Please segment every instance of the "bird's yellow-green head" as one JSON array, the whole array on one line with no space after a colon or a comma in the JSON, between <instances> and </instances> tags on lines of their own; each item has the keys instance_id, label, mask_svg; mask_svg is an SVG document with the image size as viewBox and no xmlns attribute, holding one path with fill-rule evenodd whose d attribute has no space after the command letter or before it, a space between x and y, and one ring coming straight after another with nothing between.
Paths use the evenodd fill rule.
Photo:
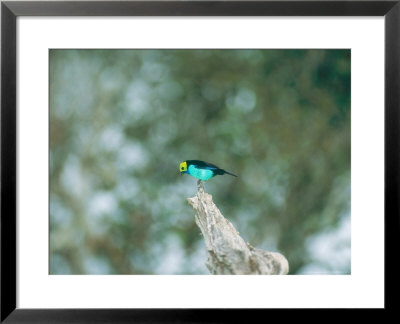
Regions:
<instances>
[{"instance_id":1,"label":"bird's yellow-green head","mask_svg":"<svg viewBox=\"0 0 400 324\"><path fill-rule=\"evenodd\" d=\"M181 173L182 174L186 172L187 172L187 167L188 169L187 162L185 161L181 163L180 162L179 170Z\"/></svg>"}]
</instances>

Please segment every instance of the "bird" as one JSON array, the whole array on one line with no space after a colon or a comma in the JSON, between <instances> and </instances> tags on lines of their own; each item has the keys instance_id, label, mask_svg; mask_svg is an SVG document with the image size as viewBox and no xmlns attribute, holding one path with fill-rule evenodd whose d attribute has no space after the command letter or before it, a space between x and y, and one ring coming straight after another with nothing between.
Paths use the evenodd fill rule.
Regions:
<instances>
[{"instance_id":1,"label":"bird","mask_svg":"<svg viewBox=\"0 0 400 324\"><path fill-rule=\"evenodd\" d=\"M210 163L199 160L187 160L180 163L179 170L182 175L186 173L196 178L201 181L206 181L212 178L217 175L222 175L227 174L236 177L238 176L223 169L222 169L215 165Z\"/></svg>"}]
</instances>

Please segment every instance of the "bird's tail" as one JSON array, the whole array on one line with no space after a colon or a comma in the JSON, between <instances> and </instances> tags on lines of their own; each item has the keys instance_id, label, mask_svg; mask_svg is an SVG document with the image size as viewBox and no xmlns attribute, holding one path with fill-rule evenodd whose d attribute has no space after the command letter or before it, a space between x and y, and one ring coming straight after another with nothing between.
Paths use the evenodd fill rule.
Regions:
<instances>
[{"instance_id":1,"label":"bird's tail","mask_svg":"<svg viewBox=\"0 0 400 324\"><path fill-rule=\"evenodd\" d=\"M224 170L223 169L224 173L222 174L228 174L235 177L239 177L238 176L234 174Z\"/></svg>"}]
</instances>

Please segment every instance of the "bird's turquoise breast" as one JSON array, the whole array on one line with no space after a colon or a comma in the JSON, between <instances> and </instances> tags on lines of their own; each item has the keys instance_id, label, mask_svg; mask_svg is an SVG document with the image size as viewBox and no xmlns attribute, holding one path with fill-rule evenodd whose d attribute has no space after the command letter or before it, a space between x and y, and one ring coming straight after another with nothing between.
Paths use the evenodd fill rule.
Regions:
<instances>
[{"instance_id":1,"label":"bird's turquoise breast","mask_svg":"<svg viewBox=\"0 0 400 324\"><path fill-rule=\"evenodd\" d=\"M202 169L198 168L193 165L190 165L188 169L188 173L194 177L201 180L206 181L213 177L213 171L208 169Z\"/></svg>"}]
</instances>

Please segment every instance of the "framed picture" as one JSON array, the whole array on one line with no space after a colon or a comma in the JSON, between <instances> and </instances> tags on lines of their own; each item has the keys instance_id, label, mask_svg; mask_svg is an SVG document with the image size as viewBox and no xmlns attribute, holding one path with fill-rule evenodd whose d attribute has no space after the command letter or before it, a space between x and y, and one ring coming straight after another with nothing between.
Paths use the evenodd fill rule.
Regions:
<instances>
[{"instance_id":1,"label":"framed picture","mask_svg":"<svg viewBox=\"0 0 400 324\"><path fill-rule=\"evenodd\" d=\"M392 308L391 292L397 281L390 261L399 237L398 201L400 6L398 1L157 1L34 2L4 1L1 6L1 94L1 320L7 323L32 322L220 322L233 321L239 312L264 312L269 309L314 308Z\"/></svg>"}]
</instances>

